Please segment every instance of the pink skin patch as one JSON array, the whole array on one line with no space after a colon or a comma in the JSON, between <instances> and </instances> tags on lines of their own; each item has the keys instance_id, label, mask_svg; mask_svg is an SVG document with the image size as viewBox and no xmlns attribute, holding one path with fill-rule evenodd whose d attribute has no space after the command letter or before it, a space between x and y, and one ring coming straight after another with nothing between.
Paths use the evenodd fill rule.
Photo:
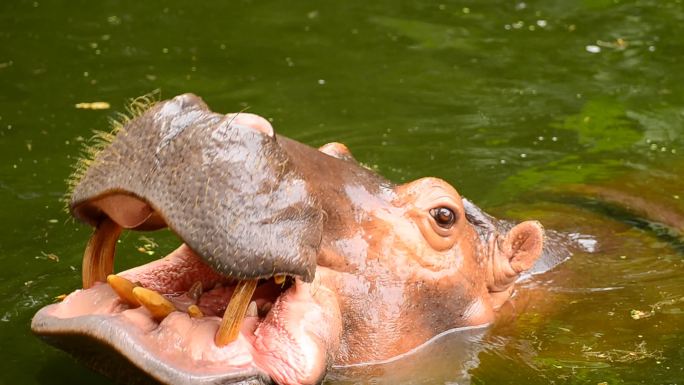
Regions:
<instances>
[{"instance_id":1,"label":"pink skin patch","mask_svg":"<svg viewBox=\"0 0 684 385\"><path fill-rule=\"evenodd\" d=\"M239 112L241 113L236 113L227 115L231 122L231 125L238 125L250 127L270 137L274 137L274 130L270 122L264 118L258 115L244 112Z\"/></svg>"},{"instance_id":2,"label":"pink skin patch","mask_svg":"<svg viewBox=\"0 0 684 385\"><path fill-rule=\"evenodd\" d=\"M44 316L67 320L96 315L105 317L109 327L126 329L118 334L125 334L127 340L135 341L136 348L122 352L134 363L139 359L153 359L183 371L200 375L218 374L255 368L267 374L278 384L309 384L318 382L326 372L328 363L328 352L337 345L341 329L341 323L336 299L329 290L321 285L319 277L309 284L295 278L289 286L276 285L272 280L261 281L252 299L256 302L261 316L245 317L237 340L223 347L216 346L214 339L223 314L232 294L234 283L216 273L202 262L185 244L165 258L118 274L164 295L171 299L182 297L195 282L201 282L204 290L197 303L205 316L201 318L192 318L185 312L175 311L158 323L144 307L132 308L116 294L108 284L100 283L89 289L74 291L60 303L46 307Z\"/></svg>"}]
</instances>

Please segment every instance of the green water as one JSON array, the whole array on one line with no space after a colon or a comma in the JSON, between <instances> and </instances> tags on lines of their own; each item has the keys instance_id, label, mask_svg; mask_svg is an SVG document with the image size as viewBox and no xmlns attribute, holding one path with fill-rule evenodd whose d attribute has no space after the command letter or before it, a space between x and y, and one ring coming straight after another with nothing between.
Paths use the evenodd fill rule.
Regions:
<instances>
[{"instance_id":1,"label":"green water","mask_svg":"<svg viewBox=\"0 0 684 385\"><path fill-rule=\"evenodd\" d=\"M79 287L80 258L91 229L69 220L59 200L81 143L124 106L126 99L158 89L164 98L188 91L200 94L215 111L230 112L245 109L269 117L279 132L315 147L330 141L346 142L357 158L398 183L429 175L449 180L463 194L496 215L516 219L537 218L550 228L581 234L596 246L594 252L579 252L565 265L522 285L515 316L505 317L474 343L466 376L458 372L450 354L434 354L402 381L423 383L526 384L684 384L684 223L640 219L629 211L569 192L583 185L609 187L657 203L659 213L684 213L684 38L684 4L678 0L600 0L420 2L283 2L251 1L215 2L23 1L0 2L0 344L0 384L84 384L109 382L32 336L28 328L33 313L59 295ZM136 265L170 251L177 242L165 232L150 235L159 245L151 256L136 250L149 242L129 233L120 246L117 270ZM110 102L110 110L75 109L76 102ZM332 384L376 381L371 377L330 380Z\"/></svg>"}]
</instances>

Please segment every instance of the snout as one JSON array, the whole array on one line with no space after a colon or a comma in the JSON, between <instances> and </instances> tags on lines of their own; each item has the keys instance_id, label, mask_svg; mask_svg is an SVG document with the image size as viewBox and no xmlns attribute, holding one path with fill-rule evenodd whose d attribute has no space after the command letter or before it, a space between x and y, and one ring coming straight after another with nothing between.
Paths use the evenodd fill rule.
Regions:
<instances>
[{"instance_id":1,"label":"snout","mask_svg":"<svg viewBox=\"0 0 684 385\"><path fill-rule=\"evenodd\" d=\"M310 192L308 184L274 137L273 128L267 120L254 114L242 113L224 115L212 112L197 96L186 94L155 105L128 121L85 163L88 167L80 171L71 194L70 209L75 217L98 228L91 243L95 253L109 254L104 248L117 238L119 229L152 230L169 227L217 272L238 279L258 279L280 274L296 276L306 281L313 279L321 236L322 209Z\"/></svg>"}]
</instances>

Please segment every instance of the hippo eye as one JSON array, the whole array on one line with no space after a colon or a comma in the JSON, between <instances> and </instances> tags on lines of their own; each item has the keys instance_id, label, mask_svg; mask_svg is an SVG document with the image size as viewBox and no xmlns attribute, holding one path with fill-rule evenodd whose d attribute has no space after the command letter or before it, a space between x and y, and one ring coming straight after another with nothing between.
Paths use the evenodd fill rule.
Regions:
<instances>
[{"instance_id":1,"label":"hippo eye","mask_svg":"<svg viewBox=\"0 0 684 385\"><path fill-rule=\"evenodd\" d=\"M430 214L435 220L438 225L443 228L448 228L452 227L456 220L456 216L454 212L450 209L446 207L437 207L439 208L434 208L430 210Z\"/></svg>"}]
</instances>

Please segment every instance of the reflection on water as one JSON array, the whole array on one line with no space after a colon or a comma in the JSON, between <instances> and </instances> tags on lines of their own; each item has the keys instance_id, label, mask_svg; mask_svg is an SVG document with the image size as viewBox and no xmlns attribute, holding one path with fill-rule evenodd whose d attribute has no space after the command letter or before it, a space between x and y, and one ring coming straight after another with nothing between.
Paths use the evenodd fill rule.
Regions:
<instances>
[{"instance_id":1,"label":"reflection on water","mask_svg":"<svg viewBox=\"0 0 684 385\"><path fill-rule=\"evenodd\" d=\"M0 338L8 348L2 352L1 376L22 384L107 382L32 337L27 328L35 310L78 286L81 254L90 230L68 220L60 202L71 165L93 129L102 129L127 99L160 88L163 98L186 92L197 92L218 112L247 110L269 117L278 132L315 146L331 141L345 142L357 158L397 183L432 174L452 182L461 193L497 217L539 220L549 229L586 236L593 244L554 270L525 281L497 323L478 336L448 335L410 359L332 373L328 383L372 382L510 384L681 383L684 377L683 280L684 232L684 71L680 71L684 52L684 5L681 1L631 0L436 2L341 2L329 4L239 1L193 4L186 3L52 2L23 0L0 3L0 195L3 231L0 237ZM123 234L116 269L140 264L172 250L177 242L167 231L148 235L159 247L154 255L138 251L144 243L136 234ZM79 105L111 107L107 109L75 108Z\"/></svg>"},{"instance_id":2,"label":"reflection on water","mask_svg":"<svg viewBox=\"0 0 684 385\"><path fill-rule=\"evenodd\" d=\"M356 365L345 367L334 367L326 379L325 384L356 384L361 382L376 384L448 384L470 384L470 371L478 366L479 362L478 355L485 347L482 340L487 330L482 328L473 328L446 332L414 350L398 358L380 363Z\"/></svg>"}]
</instances>

